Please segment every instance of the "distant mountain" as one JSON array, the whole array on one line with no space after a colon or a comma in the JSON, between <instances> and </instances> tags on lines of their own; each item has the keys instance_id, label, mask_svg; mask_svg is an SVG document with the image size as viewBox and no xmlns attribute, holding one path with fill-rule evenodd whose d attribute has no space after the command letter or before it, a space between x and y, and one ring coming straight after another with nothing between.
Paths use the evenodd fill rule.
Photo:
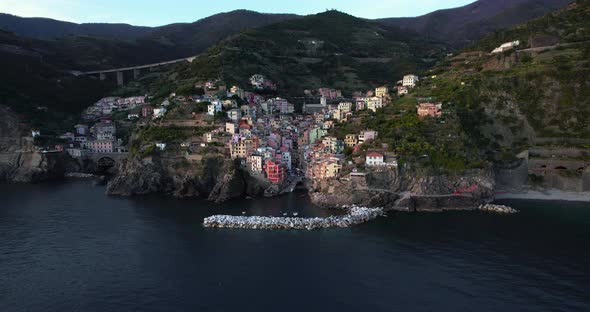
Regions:
<instances>
[{"instance_id":1,"label":"distant mountain","mask_svg":"<svg viewBox=\"0 0 590 312\"><path fill-rule=\"evenodd\" d=\"M494 31L523 23L531 19L542 16L549 12L562 8L573 1L571 0L479 0L468 5L457 8L436 11L423 16L411 18L391 18L378 20L384 24L391 25L414 31L425 36L446 42L457 48L464 47L473 43Z\"/></svg>"},{"instance_id":2,"label":"distant mountain","mask_svg":"<svg viewBox=\"0 0 590 312\"><path fill-rule=\"evenodd\" d=\"M299 18L299 16L291 14L267 14L244 10L236 10L226 13L222 13L211 16L189 24L173 24L155 28L143 38L159 42L163 44L174 45L175 49L179 49L191 55L199 53L231 35L235 35L241 31L246 29L264 26L290 19Z\"/></svg>"},{"instance_id":3,"label":"distant mountain","mask_svg":"<svg viewBox=\"0 0 590 312\"><path fill-rule=\"evenodd\" d=\"M154 29L147 27L143 27L124 24L91 23L83 24L79 24L46 18L24 18L8 14L0 13L0 28L14 33L20 36L30 38L48 40L58 39L67 36L95 36L100 37L126 40L135 39L146 35Z\"/></svg>"},{"instance_id":4,"label":"distant mountain","mask_svg":"<svg viewBox=\"0 0 590 312\"><path fill-rule=\"evenodd\" d=\"M323 13L284 21L260 28L249 29L214 46L190 64L182 67L172 74L175 78L161 80L164 85L174 81L175 85L164 88L160 84L156 90L176 89L194 85L197 80L221 78L225 82L245 86L250 76L254 74L262 74L277 83L280 91L284 94L302 94L304 89L311 89L327 86L339 88L347 92L359 90L367 90L381 84L397 81L403 74L422 70L428 68L446 52L446 45L432 40L425 40L418 36L372 21L358 18L336 11L330 11Z\"/></svg>"},{"instance_id":5,"label":"distant mountain","mask_svg":"<svg viewBox=\"0 0 590 312\"><path fill-rule=\"evenodd\" d=\"M40 18L22 18L0 13L0 27L28 40L30 47L40 50L55 63L71 69L99 69L143 64L185 57L198 54L220 41L245 29L262 26L297 17L296 15L280 14L265 14L243 10L214 15L190 24L175 24L154 28L133 26L121 24L77 24ZM0 44L6 43L0 39Z\"/></svg>"}]
</instances>

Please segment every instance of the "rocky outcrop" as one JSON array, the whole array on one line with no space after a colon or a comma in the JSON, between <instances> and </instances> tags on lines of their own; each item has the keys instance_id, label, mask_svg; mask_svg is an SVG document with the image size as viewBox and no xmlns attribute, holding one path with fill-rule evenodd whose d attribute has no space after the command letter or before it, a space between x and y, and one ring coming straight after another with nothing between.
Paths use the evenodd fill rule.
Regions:
<instances>
[{"instance_id":1,"label":"rocky outcrop","mask_svg":"<svg viewBox=\"0 0 590 312\"><path fill-rule=\"evenodd\" d=\"M151 157L145 158L134 157L123 161L119 166L117 175L107 184L107 194L129 196L156 193L165 194L179 198L192 197L198 197L207 198L212 201L221 202L234 198L246 196L261 196L268 185L261 180L240 169L239 165L230 160L217 157L208 157L199 163L188 163L184 157L165 157L156 155Z\"/></svg>"},{"instance_id":2,"label":"rocky outcrop","mask_svg":"<svg viewBox=\"0 0 590 312\"><path fill-rule=\"evenodd\" d=\"M4 155L0 161L0 181L15 183L32 183L63 178L65 173L67 172L72 160L68 155L63 153L49 154L44 154L37 152L16 152L9 155Z\"/></svg>"},{"instance_id":3,"label":"rocky outcrop","mask_svg":"<svg viewBox=\"0 0 590 312\"><path fill-rule=\"evenodd\" d=\"M65 172L75 167L75 163L66 153L49 153L45 154L36 150L33 143L33 138L29 137L27 132L28 128L11 109L0 105L0 113L3 117L0 121L0 182L21 183L39 182L54 179L63 178Z\"/></svg>"},{"instance_id":4,"label":"rocky outcrop","mask_svg":"<svg viewBox=\"0 0 590 312\"><path fill-rule=\"evenodd\" d=\"M332 207L336 205L360 205L372 207L383 207L387 210L418 211L434 211L475 209L481 204L493 197L495 184L493 172L489 170L477 170L467 171L460 175L453 175L437 174L429 170L419 170L405 168L399 171L389 170L368 173L365 177L323 181L312 185L311 198L314 203L323 207Z\"/></svg>"}]
</instances>

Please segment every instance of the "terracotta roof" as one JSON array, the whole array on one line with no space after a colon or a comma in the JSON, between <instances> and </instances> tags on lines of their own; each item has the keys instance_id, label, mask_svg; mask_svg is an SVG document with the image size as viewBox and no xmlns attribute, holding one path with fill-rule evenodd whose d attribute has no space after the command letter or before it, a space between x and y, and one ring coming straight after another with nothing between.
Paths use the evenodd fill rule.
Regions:
<instances>
[{"instance_id":1,"label":"terracotta roof","mask_svg":"<svg viewBox=\"0 0 590 312\"><path fill-rule=\"evenodd\" d=\"M370 152L369 154L368 152L366 156L369 157L384 157L384 155L376 152Z\"/></svg>"}]
</instances>

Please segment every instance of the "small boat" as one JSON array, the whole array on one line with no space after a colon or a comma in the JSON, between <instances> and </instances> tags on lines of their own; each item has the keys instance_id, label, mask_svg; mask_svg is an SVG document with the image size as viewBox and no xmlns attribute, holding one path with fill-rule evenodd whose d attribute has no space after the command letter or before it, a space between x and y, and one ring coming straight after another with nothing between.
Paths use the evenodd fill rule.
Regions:
<instances>
[{"instance_id":1,"label":"small boat","mask_svg":"<svg viewBox=\"0 0 590 312\"><path fill-rule=\"evenodd\" d=\"M294 215L292 216L297 216L300 214L296 212L292 214Z\"/></svg>"},{"instance_id":2,"label":"small boat","mask_svg":"<svg viewBox=\"0 0 590 312\"><path fill-rule=\"evenodd\" d=\"M247 213L244 211L243 210L242 215L245 215Z\"/></svg>"}]
</instances>

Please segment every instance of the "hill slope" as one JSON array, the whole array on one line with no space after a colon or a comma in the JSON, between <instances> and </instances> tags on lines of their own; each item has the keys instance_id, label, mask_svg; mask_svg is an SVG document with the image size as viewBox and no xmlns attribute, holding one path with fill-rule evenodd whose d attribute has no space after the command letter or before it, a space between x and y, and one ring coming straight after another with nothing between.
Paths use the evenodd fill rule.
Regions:
<instances>
[{"instance_id":1,"label":"hill slope","mask_svg":"<svg viewBox=\"0 0 590 312\"><path fill-rule=\"evenodd\" d=\"M455 47L463 47L475 42L491 32L523 23L529 20L543 15L549 12L563 7L572 2L572 0L479 0L468 5L457 8L437 11L423 16L412 18L392 18L379 20L383 23L396 26L414 31L422 35L447 42Z\"/></svg>"},{"instance_id":2,"label":"hill slope","mask_svg":"<svg viewBox=\"0 0 590 312\"><path fill-rule=\"evenodd\" d=\"M189 66L184 67L174 74L177 84L190 84L199 79L220 78L230 84L245 85L252 74L263 74L277 83L281 91L301 95L304 89L312 89L324 86L331 86L348 92L367 89L379 84L397 81L402 74L428 68L447 50L444 44L411 35L397 29L335 11L330 11L294 20L289 20L256 29L247 30L217 45L198 58Z\"/></svg>"},{"instance_id":3,"label":"hill slope","mask_svg":"<svg viewBox=\"0 0 590 312\"><path fill-rule=\"evenodd\" d=\"M482 41L481 45L500 45L505 38L520 39L526 42L531 38L554 36L565 44L536 50L514 51L491 55L487 46L483 51L468 51L447 59L433 69L408 96L396 99L393 103L374 113L361 111L349 122L336 124L331 134L343 139L348 133L356 133L367 128L379 131L379 137L368 149L382 148L382 143L386 143L389 150L415 165L425 164L442 176L445 171L453 172L466 169L487 167L491 161L513 161L516 154L540 142L558 142L565 145L574 145L584 141L575 139L590 139L590 24L590 1L577 1L580 3L512 29L501 32L501 38L496 34ZM419 98L433 97L443 104L442 117L418 119L416 108Z\"/></svg>"},{"instance_id":4,"label":"hill slope","mask_svg":"<svg viewBox=\"0 0 590 312\"><path fill-rule=\"evenodd\" d=\"M432 72L438 76L424 82L418 92L422 95L432 95L453 102L462 119L464 128L475 137L479 138L481 144L490 148L517 148L534 143L540 137L590 138L590 1L580 1L564 9L529 22L523 25L496 33L486 38L466 52L448 60ZM508 40L521 40L524 44L519 52L513 51L492 55L487 54L491 47L497 46Z\"/></svg>"}]
</instances>

